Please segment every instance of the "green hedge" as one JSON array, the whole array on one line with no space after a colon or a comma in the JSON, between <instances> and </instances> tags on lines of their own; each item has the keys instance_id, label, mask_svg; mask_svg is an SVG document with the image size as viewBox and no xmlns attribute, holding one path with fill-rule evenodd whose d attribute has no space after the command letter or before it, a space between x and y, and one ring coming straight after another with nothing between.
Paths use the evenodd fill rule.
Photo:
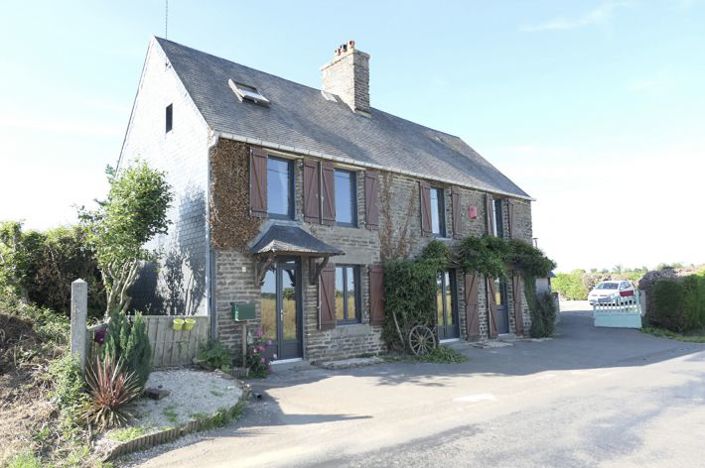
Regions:
<instances>
[{"instance_id":1,"label":"green hedge","mask_svg":"<svg viewBox=\"0 0 705 468\"><path fill-rule=\"evenodd\" d=\"M575 270L569 273L558 273L551 281L552 289L558 292L563 297L568 300L586 300L589 292L585 284L584 279L585 272L582 270Z\"/></svg>"},{"instance_id":2,"label":"green hedge","mask_svg":"<svg viewBox=\"0 0 705 468\"><path fill-rule=\"evenodd\" d=\"M660 280L655 283L649 300L653 301L653 307L650 314L647 318L651 325L665 328L678 333L701 331L705 329L705 277L698 275L692 275L677 279Z\"/></svg>"},{"instance_id":3,"label":"green hedge","mask_svg":"<svg viewBox=\"0 0 705 468\"><path fill-rule=\"evenodd\" d=\"M70 310L70 292L71 282L79 278L88 282L88 299L89 315L93 317L102 317L105 307L105 295L100 274L93 254L86 245L85 234L79 227L60 227L42 231L24 230L21 223L16 221L0 222L0 291L21 297L40 307L46 307L69 316Z\"/></svg>"}]
</instances>

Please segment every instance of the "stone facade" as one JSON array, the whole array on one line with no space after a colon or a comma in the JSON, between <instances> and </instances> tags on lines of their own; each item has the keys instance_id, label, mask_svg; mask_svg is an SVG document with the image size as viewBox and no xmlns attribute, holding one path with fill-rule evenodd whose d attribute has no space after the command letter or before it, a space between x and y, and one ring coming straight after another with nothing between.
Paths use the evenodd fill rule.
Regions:
<instances>
[{"instance_id":1,"label":"stone facade","mask_svg":"<svg viewBox=\"0 0 705 468\"><path fill-rule=\"evenodd\" d=\"M303 358L312 361L343 358L382 352L384 347L381 337L381 326L370 326L369 266L382 262L384 258L417 256L434 237L421 235L419 180L399 174L385 173L380 174L379 206L380 210L379 228L375 231L365 227L364 172L362 168L356 171L357 215L358 227L333 226L304 222L303 211L303 158L297 155L272 154L280 157L288 157L295 160L295 215L293 220L284 222L298 224L319 239L344 251L344 255L331 258L330 263L360 266L361 312L361 323L338 325L330 330L320 330L318 325L319 285L308 283L309 261L301 261L304 283L302 287L303 315ZM241 326L231 319L230 302L252 302L256 304L258 322L261 316L260 288L255 278L255 262L252 256L239 249L215 250L215 304L219 339L231 349L240 350ZM486 193L468 188L454 187L433 184L444 191L447 238L443 241L453 244L459 241L453 240L452 203L451 190L459 194L461 217L458 227L460 238L468 235L481 236L487 232L485 208ZM530 203L515 199L510 202L514 205L513 236L531 242ZM466 323L462 272L454 271L457 287L456 303L461 338L466 338ZM486 286L483 281L478 289L482 337L488 337ZM515 330L512 308L513 298L510 282L508 289L508 310L510 333ZM509 210L504 210L504 232L509 233ZM471 205L477 209L477 218L468 218L468 209ZM265 232L274 221L266 220L260 228L260 234ZM524 313L525 331L530 323L528 309ZM223 141L218 144L218 151L226 151ZM248 243L253 244L257 236Z\"/></svg>"},{"instance_id":2,"label":"stone facade","mask_svg":"<svg viewBox=\"0 0 705 468\"><path fill-rule=\"evenodd\" d=\"M272 224L271 220L256 220L246 232L259 232L247 242L217 243L210 238L216 232L212 223L222 212L213 209L214 190L211 157L215 152L230 152L237 161L248 157L249 146L214 136L158 44L153 40L149 48L121 155L121 168L138 158L147 160L151 166L163 170L174 191L174 203L169 213L172 224L167 235L160 236L149 246L162 252L161 264L145 266L132 292L135 307L155 313L211 314L213 334L232 350L240 350L241 326L231 319L230 302L254 302L258 321L261 317L261 288L255 277L256 263L244 244L250 245ZM383 351L381 327L370 325L370 289L369 268L391 258L417 256L433 237L422 235L419 180L402 174L381 171L379 175L379 227L373 230L365 226L365 168L346 165L343 169L356 171L357 227L331 226L305 222L303 214L303 157L298 154L271 153L295 161L295 217L285 222L297 224L319 239L344 251L344 255L332 258L331 263L360 266L361 323L339 325L327 331L318 327L319 285L304 281L301 292L303 307L302 327L303 357L310 360L344 358ZM323 89L337 95L356 112L369 112L369 56L348 44L323 70ZM432 187L444 190L446 243L458 243L453 237L480 236L487 232L485 208L487 193L474 189L432 183ZM511 199L513 209L512 236L531 243L532 233L530 201ZM462 272L453 271L457 286L456 306L461 338L466 338L466 323ZM479 306L481 337L488 337L486 284L479 284ZM461 216L456 227L453 223L452 193L459 194ZM509 332L515 331L511 283L508 289ZM173 109L173 129L165 130L165 108L170 105ZM234 182L243 184L237 194L248 194L248 176L237 176ZM243 213L244 218L228 217L232 224L242 227L253 219ZM301 272L306 281L309 276L309 262L301 261ZM503 222L505 234L509 235L509 217L505 209ZM524 326L527 331L531 320L525 305ZM467 210L475 207L478 216L471 220ZM242 240L250 234L237 237ZM170 283L175 277L178 284Z\"/></svg>"}]
</instances>

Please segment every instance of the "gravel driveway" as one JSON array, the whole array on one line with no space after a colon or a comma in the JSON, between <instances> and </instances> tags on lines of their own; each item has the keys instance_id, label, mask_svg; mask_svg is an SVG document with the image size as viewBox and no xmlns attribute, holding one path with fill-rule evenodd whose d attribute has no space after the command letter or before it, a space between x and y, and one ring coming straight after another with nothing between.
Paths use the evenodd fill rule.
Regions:
<instances>
[{"instance_id":1,"label":"gravel driveway","mask_svg":"<svg viewBox=\"0 0 705 468\"><path fill-rule=\"evenodd\" d=\"M253 385L255 391L263 391L264 400L251 403L243 419L235 425L188 438L174 445L160 448L132 461L153 467L220 466L556 466L701 466L705 457L705 346L655 338L635 330L593 329L589 312L563 312L556 338L541 342L519 341L510 346L479 349L460 342L457 347L471 359L463 364L388 363L366 368L332 371L313 368L279 369L276 374Z\"/></svg>"}]
</instances>

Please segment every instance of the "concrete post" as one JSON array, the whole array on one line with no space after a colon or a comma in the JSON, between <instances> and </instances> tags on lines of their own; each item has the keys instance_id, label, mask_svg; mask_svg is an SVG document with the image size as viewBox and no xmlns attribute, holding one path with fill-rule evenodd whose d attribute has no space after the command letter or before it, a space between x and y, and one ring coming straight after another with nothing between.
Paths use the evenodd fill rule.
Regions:
<instances>
[{"instance_id":1,"label":"concrete post","mask_svg":"<svg viewBox=\"0 0 705 468\"><path fill-rule=\"evenodd\" d=\"M87 283L81 279L76 279L71 286L71 320L70 324L71 334L71 353L77 356L82 371L85 370L87 347L86 339L87 333Z\"/></svg>"}]
</instances>

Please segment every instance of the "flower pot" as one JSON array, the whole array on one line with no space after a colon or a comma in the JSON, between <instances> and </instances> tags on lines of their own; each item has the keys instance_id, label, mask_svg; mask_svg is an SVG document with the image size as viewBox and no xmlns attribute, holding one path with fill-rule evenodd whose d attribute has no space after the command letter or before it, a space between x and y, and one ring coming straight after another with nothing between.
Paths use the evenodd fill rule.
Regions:
<instances>
[{"instance_id":1,"label":"flower pot","mask_svg":"<svg viewBox=\"0 0 705 468\"><path fill-rule=\"evenodd\" d=\"M183 320L183 330L188 331L192 330L196 324L196 320L191 318L190 318Z\"/></svg>"},{"instance_id":2,"label":"flower pot","mask_svg":"<svg viewBox=\"0 0 705 468\"><path fill-rule=\"evenodd\" d=\"M184 320L182 319L177 318L172 321L173 330L178 331L182 330L184 325Z\"/></svg>"}]
</instances>

